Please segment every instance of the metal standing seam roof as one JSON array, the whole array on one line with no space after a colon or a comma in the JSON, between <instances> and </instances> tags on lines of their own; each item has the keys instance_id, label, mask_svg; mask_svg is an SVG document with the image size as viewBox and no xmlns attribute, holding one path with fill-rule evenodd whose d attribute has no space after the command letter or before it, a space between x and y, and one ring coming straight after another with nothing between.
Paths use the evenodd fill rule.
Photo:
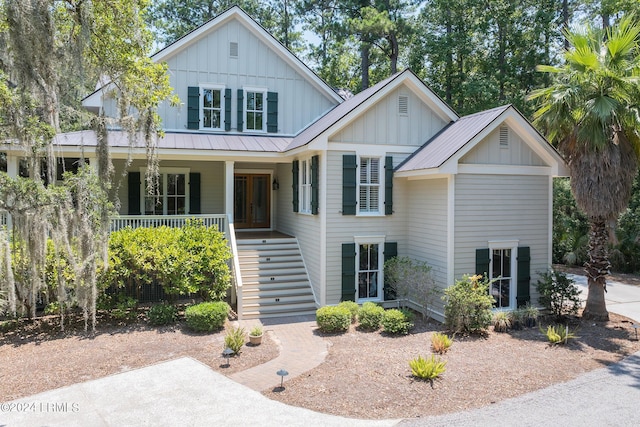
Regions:
<instances>
[{"instance_id":1,"label":"metal standing seam roof","mask_svg":"<svg viewBox=\"0 0 640 427\"><path fill-rule=\"evenodd\" d=\"M444 163L480 133L503 113L513 106L505 105L463 117L454 122L452 122L444 128L404 161L396 167L396 171L410 171L440 167Z\"/></svg>"},{"instance_id":2,"label":"metal standing seam roof","mask_svg":"<svg viewBox=\"0 0 640 427\"><path fill-rule=\"evenodd\" d=\"M292 139L291 137L277 137L254 135L236 135L171 132L166 132L164 137L158 139L158 149L231 151L252 152L281 152L288 146ZM95 132L91 130L86 130L56 135L53 141L56 146L97 146L97 138ZM109 147L130 147L128 133L121 131L109 131ZM141 136L140 141L137 145L143 147Z\"/></svg>"}]
</instances>

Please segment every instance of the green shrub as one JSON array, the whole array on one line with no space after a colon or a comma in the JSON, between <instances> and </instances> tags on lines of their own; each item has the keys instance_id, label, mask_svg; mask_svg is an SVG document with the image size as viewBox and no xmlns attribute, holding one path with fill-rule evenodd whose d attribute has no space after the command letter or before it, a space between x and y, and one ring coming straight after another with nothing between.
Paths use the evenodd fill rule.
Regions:
<instances>
[{"instance_id":1,"label":"green shrub","mask_svg":"<svg viewBox=\"0 0 640 427\"><path fill-rule=\"evenodd\" d=\"M215 302L206 302L190 306L185 311L185 319L188 327L195 331L204 332L208 332L221 329L223 327L228 315L230 307L225 301L217 301Z\"/></svg>"},{"instance_id":2,"label":"green shrub","mask_svg":"<svg viewBox=\"0 0 640 427\"><path fill-rule=\"evenodd\" d=\"M351 312L346 307L332 306L325 306L320 308L316 312L316 319L319 329L324 332L343 332L348 330L351 323Z\"/></svg>"},{"instance_id":3,"label":"green shrub","mask_svg":"<svg viewBox=\"0 0 640 427\"><path fill-rule=\"evenodd\" d=\"M472 276L464 275L461 280L456 281L455 285L448 288L444 292L443 300L445 301L445 326L451 331L455 333L485 333L491 323L492 317L492 307L495 300L490 296L488 291L490 282L482 279L481 275Z\"/></svg>"},{"instance_id":4,"label":"green shrub","mask_svg":"<svg viewBox=\"0 0 640 427\"><path fill-rule=\"evenodd\" d=\"M183 227L173 228L164 226L152 228L125 228L110 234L109 245L109 269L100 277L104 286L126 287L132 292L144 285L161 284L167 295L180 295L197 294L204 300L223 300L231 282L230 270L227 262L232 256L223 234L214 227L207 227L197 220L188 220Z\"/></svg>"},{"instance_id":5,"label":"green shrub","mask_svg":"<svg viewBox=\"0 0 640 427\"><path fill-rule=\"evenodd\" d=\"M546 332L542 331L546 336L550 344L566 344L570 338L576 338L575 332L569 331L568 326L562 325L548 325Z\"/></svg>"},{"instance_id":6,"label":"green shrub","mask_svg":"<svg viewBox=\"0 0 640 427\"><path fill-rule=\"evenodd\" d=\"M392 309L384 311L381 323L386 333L393 334L401 334L406 335L414 325L409 319L413 315L404 310Z\"/></svg>"},{"instance_id":7,"label":"green shrub","mask_svg":"<svg viewBox=\"0 0 640 427\"><path fill-rule=\"evenodd\" d=\"M245 344L246 336L244 328L236 327L238 328L231 328L225 336L224 340L225 348L229 348L237 355L239 354L243 345Z\"/></svg>"},{"instance_id":8,"label":"green shrub","mask_svg":"<svg viewBox=\"0 0 640 427\"><path fill-rule=\"evenodd\" d=\"M504 311L496 311L493 316L493 320L494 331L499 332L507 332L511 328L512 324L512 314L508 312Z\"/></svg>"},{"instance_id":9,"label":"green shrub","mask_svg":"<svg viewBox=\"0 0 640 427\"><path fill-rule=\"evenodd\" d=\"M561 272L552 270L541 274L537 283L537 287L539 294L539 303L553 314L558 320L567 315L576 315L581 305L580 300L580 292L574 284L574 282Z\"/></svg>"},{"instance_id":10,"label":"green shrub","mask_svg":"<svg viewBox=\"0 0 640 427\"><path fill-rule=\"evenodd\" d=\"M375 330L379 329L384 313L384 309L376 304L372 302L365 302L360 308L358 314L359 323L360 327L366 330Z\"/></svg>"},{"instance_id":11,"label":"green shrub","mask_svg":"<svg viewBox=\"0 0 640 427\"><path fill-rule=\"evenodd\" d=\"M440 293L432 273L432 268L425 262L401 256L391 258L385 262L384 267L385 289L385 300L392 300L396 299L405 306L407 302L412 301L422 307L422 314L426 317L431 313L433 304Z\"/></svg>"},{"instance_id":12,"label":"green shrub","mask_svg":"<svg viewBox=\"0 0 640 427\"><path fill-rule=\"evenodd\" d=\"M343 301L338 304L338 307L342 307L346 308L350 311L351 315L351 322L354 323L357 321L357 317L359 309L359 308L358 304L352 301Z\"/></svg>"},{"instance_id":13,"label":"green shrub","mask_svg":"<svg viewBox=\"0 0 640 427\"><path fill-rule=\"evenodd\" d=\"M431 347L433 352L440 354L446 353L451 346L454 341L447 335L442 333L436 332L431 335Z\"/></svg>"},{"instance_id":14,"label":"green shrub","mask_svg":"<svg viewBox=\"0 0 640 427\"><path fill-rule=\"evenodd\" d=\"M150 323L157 326L166 325L174 323L177 319L177 310L175 306L168 304L164 303L162 304L158 304L153 306L148 310L147 315Z\"/></svg>"},{"instance_id":15,"label":"green shrub","mask_svg":"<svg viewBox=\"0 0 640 427\"><path fill-rule=\"evenodd\" d=\"M434 355L431 355L429 358L425 359L420 356L417 358L410 361L409 364L414 377L427 380L431 380L435 379L445 372L447 362L442 360Z\"/></svg>"},{"instance_id":16,"label":"green shrub","mask_svg":"<svg viewBox=\"0 0 640 427\"><path fill-rule=\"evenodd\" d=\"M138 301L134 298L130 297L120 294L116 299L115 307L110 310L110 316L117 320L135 320L137 317L137 309Z\"/></svg>"}]
</instances>

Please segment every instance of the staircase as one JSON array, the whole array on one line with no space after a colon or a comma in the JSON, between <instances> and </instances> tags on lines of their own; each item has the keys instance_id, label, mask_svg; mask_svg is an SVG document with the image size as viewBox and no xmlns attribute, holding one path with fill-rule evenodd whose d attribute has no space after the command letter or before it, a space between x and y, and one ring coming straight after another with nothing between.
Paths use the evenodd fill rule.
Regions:
<instances>
[{"instance_id":1,"label":"staircase","mask_svg":"<svg viewBox=\"0 0 640 427\"><path fill-rule=\"evenodd\" d=\"M316 307L313 294L297 240L294 236L285 238L247 239L237 239L237 246L241 275L243 284L242 295L243 318L247 319L315 314Z\"/></svg>"}]
</instances>

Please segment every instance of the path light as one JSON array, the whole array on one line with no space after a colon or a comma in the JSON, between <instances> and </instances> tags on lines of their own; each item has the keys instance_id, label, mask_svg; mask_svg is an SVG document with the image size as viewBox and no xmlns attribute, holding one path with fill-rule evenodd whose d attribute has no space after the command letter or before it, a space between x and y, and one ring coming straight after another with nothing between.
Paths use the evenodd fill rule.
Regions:
<instances>
[{"instance_id":1,"label":"path light","mask_svg":"<svg viewBox=\"0 0 640 427\"><path fill-rule=\"evenodd\" d=\"M284 369L279 369L281 370L277 371L277 375L281 377L281 384L280 388L283 389L284 389L283 385L284 377L290 374Z\"/></svg>"},{"instance_id":2,"label":"path light","mask_svg":"<svg viewBox=\"0 0 640 427\"><path fill-rule=\"evenodd\" d=\"M637 342L638 340L638 330L640 327L640 325L635 323L633 323L632 326L635 330L635 338Z\"/></svg>"},{"instance_id":3,"label":"path light","mask_svg":"<svg viewBox=\"0 0 640 427\"><path fill-rule=\"evenodd\" d=\"M226 364L228 368L230 365L230 358L233 353L234 355L234 351L230 348L228 347L224 349L222 353L224 358L226 358L227 362Z\"/></svg>"}]
</instances>

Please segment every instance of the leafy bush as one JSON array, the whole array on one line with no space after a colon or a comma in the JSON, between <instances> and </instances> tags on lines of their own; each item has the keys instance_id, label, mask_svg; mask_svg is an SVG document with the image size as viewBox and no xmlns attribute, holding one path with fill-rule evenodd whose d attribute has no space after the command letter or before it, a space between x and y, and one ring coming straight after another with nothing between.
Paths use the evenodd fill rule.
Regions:
<instances>
[{"instance_id":1,"label":"leafy bush","mask_svg":"<svg viewBox=\"0 0 640 427\"><path fill-rule=\"evenodd\" d=\"M437 378L446 371L446 362L432 354L429 358L425 359L420 356L417 358L410 361L409 363L413 376L421 379L432 380Z\"/></svg>"},{"instance_id":2,"label":"leafy bush","mask_svg":"<svg viewBox=\"0 0 640 427\"><path fill-rule=\"evenodd\" d=\"M230 285L231 274L227 262L232 256L223 234L214 227L206 227L198 220L188 220L182 228L161 227L151 228L125 228L110 234L109 259L110 268L101 277L106 288L113 283L116 287L125 287L134 292L142 286L159 282L168 295L180 295L197 294L205 300L223 300Z\"/></svg>"},{"instance_id":3,"label":"leafy bush","mask_svg":"<svg viewBox=\"0 0 640 427\"><path fill-rule=\"evenodd\" d=\"M431 273L432 268L422 261L415 260L408 257L394 257L385 262L384 269L384 274L386 287L385 292L385 300L394 299L398 299L401 303L406 304L406 302L411 301L422 307L423 316L428 315L435 299L440 292Z\"/></svg>"},{"instance_id":4,"label":"leafy bush","mask_svg":"<svg viewBox=\"0 0 640 427\"><path fill-rule=\"evenodd\" d=\"M392 309L384 311L381 323L386 333L393 334L401 334L405 335L409 333L410 329L414 326L410 319L413 319L413 314L405 310Z\"/></svg>"},{"instance_id":5,"label":"leafy bush","mask_svg":"<svg viewBox=\"0 0 640 427\"><path fill-rule=\"evenodd\" d=\"M541 274L537 283L537 287L539 294L539 303L559 319L567 315L576 315L580 307L580 292L574 284L574 282L561 272L551 270Z\"/></svg>"},{"instance_id":6,"label":"leafy bush","mask_svg":"<svg viewBox=\"0 0 640 427\"><path fill-rule=\"evenodd\" d=\"M570 331L569 330L568 326L562 325L548 325L546 332L543 331L547 338L550 344L567 344L568 340L576 337L575 333Z\"/></svg>"},{"instance_id":7,"label":"leafy bush","mask_svg":"<svg viewBox=\"0 0 640 427\"><path fill-rule=\"evenodd\" d=\"M487 280L483 280L483 276L479 275L473 276L464 275L461 280L456 281L455 285L445 290L443 298L445 302L445 326L451 331L455 333L485 333L491 323L492 317L492 308L494 300L489 294L488 290L490 282Z\"/></svg>"},{"instance_id":8,"label":"leafy bush","mask_svg":"<svg viewBox=\"0 0 640 427\"><path fill-rule=\"evenodd\" d=\"M451 346L453 342L451 338L447 335L442 333L436 332L431 335L431 347L433 352L440 354L446 353Z\"/></svg>"},{"instance_id":9,"label":"leafy bush","mask_svg":"<svg viewBox=\"0 0 640 427\"><path fill-rule=\"evenodd\" d=\"M504 311L496 311L493 316L493 320L494 331L499 332L507 332L511 328L513 315L511 313Z\"/></svg>"},{"instance_id":10,"label":"leafy bush","mask_svg":"<svg viewBox=\"0 0 640 427\"><path fill-rule=\"evenodd\" d=\"M372 302L365 302L360 308L358 314L359 323L360 327L366 330L375 330L379 329L384 313L384 309L376 304Z\"/></svg>"},{"instance_id":11,"label":"leafy bush","mask_svg":"<svg viewBox=\"0 0 640 427\"><path fill-rule=\"evenodd\" d=\"M258 326L254 326L251 330L249 334L250 336L254 336L255 337L263 335L263 331L262 327Z\"/></svg>"},{"instance_id":12,"label":"leafy bush","mask_svg":"<svg viewBox=\"0 0 640 427\"><path fill-rule=\"evenodd\" d=\"M215 302L206 302L190 306L185 311L185 317L187 326L195 331L204 332L208 332L221 329L223 327L228 315L230 307L225 301L217 301Z\"/></svg>"},{"instance_id":13,"label":"leafy bush","mask_svg":"<svg viewBox=\"0 0 640 427\"><path fill-rule=\"evenodd\" d=\"M342 307L346 308L350 311L351 315L351 322L354 323L357 321L357 317L359 309L359 305L356 303L352 301L343 301L338 304L338 307Z\"/></svg>"},{"instance_id":14,"label":"leafy bush","mask_svg":"<svg viewBox=\"0 0 640 427\"><path fill-rule=\"evenodd\" d=\"M115 307L110 310L110 314L112 318L119 320L135 320L137 317L137 309L138 301L134 298L119 294L116 300Z\"/></svg>"},{"instance_id":15,"label":"leafy bush","mask_svg":"<svg viewBox=\"0 0 640 427\"><path fill-rule=\"evenodd\" d=\"M351 323L351 313L348 308L337 306L325 306L320 308L316 312L316 319L319 329L324 332L343 332L348 330Z\"/></svg>"},{"instance_id":16,"label":"leafy bush","mask_svg":"<svg viewBox=\"0 0 640 427\"><path fill-rule=\"evenodd\" d=\"M158 304L153 306L148 310L147 315L150 323L157 326L166 325L174 323L177 319L177 310L175 306L168 304L164 303L162 304Z\"/></svg>"},{"instance_id":17,"label":"leafy bush","mask_svg":"<svg viewBox=\"0 0 640 427\"><path fill-rule=\"evenodd\" d=\"M238 328L231 328L227 333L224 340L225 348L230 348L236 355L239 354L242 347L245 343L245 332L244 328L236 327Z\"/></svg>"}]
</instances>

